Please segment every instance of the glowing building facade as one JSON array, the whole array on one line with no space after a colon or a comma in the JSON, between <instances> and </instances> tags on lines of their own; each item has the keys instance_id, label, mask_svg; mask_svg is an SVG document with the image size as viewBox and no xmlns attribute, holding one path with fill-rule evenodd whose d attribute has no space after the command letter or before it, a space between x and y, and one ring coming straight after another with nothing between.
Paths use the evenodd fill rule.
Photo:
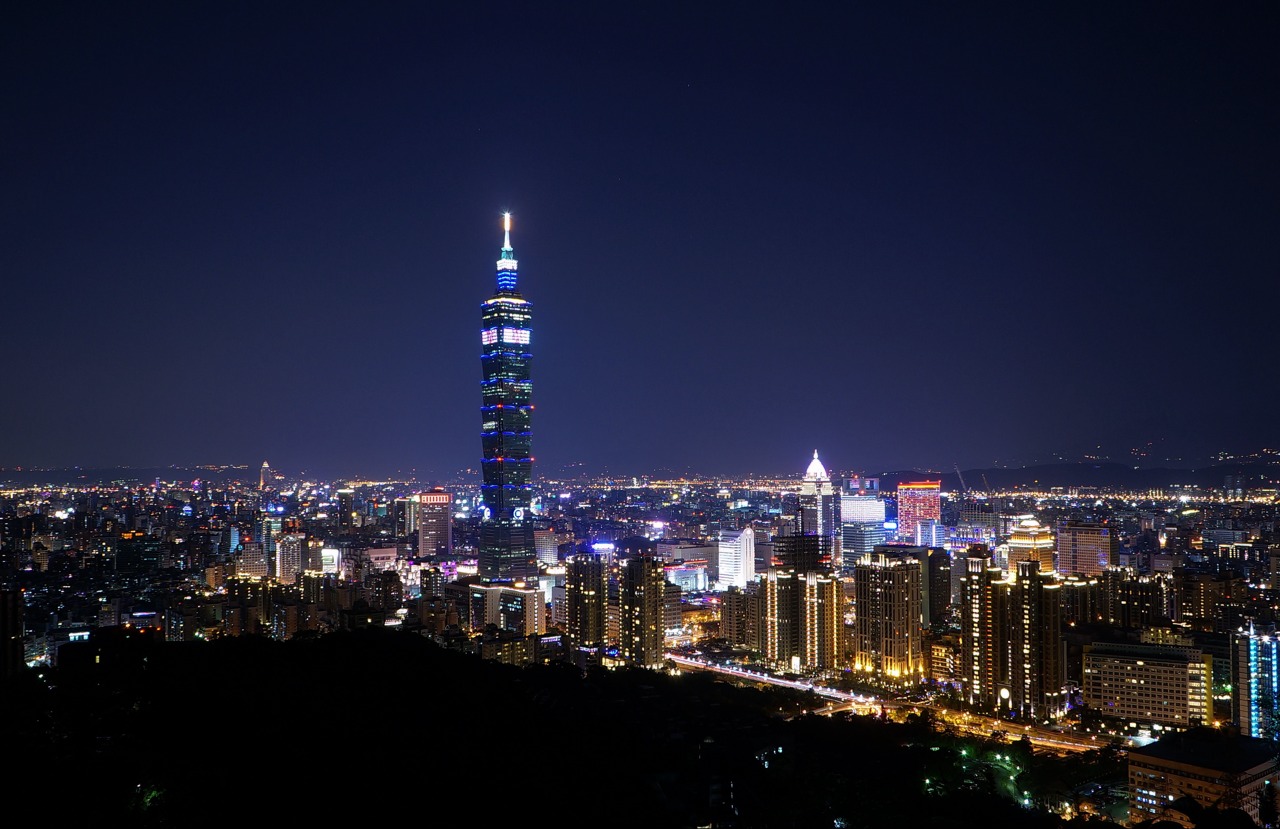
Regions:
<instances>
[{"instance_id":1,"label":"glowing building facade","mask_svg":"<svg viewBox=\"0 0 1280 829\"><path fill-rule=\"evenodd\" d=\"M1256 631L1251 624L1247 630L1239 631L1233 636L1232 651L1232 685L1234 719L1243 735L1275 741L1280 740L1280 639L1274 631Z\"/></svg>"},{"instance_id":2,"label":"glowing building facade","mask_svg":"<svg viewBox=\"0 0 1280 829\"><path fill-rule=\"evenodd\" d=\"M863 555L854 566L855 610L852 654L853 668L892 683L916 684L923 678L925 667L923 648L921 570L920 560L908 555L891 556L879 553Z\"/></svg>"},{"instance_id":3,"label":"glowing building facade","mask_svg":"<svg viewBox=\"0 0 1280 829\"><path fill-rule=\"evenodd\" d=\"M917 538L920 525L932 522L936 524L941 523L941 480L936 481L904 482L899 484L896 491L898 512L897 521L897 538L902 543L915 544L920 543Z\"/></svg>"},{"instance_id":4,"label":"glowing building facade","mask_svg":"<svg viewBox=\"0 0 1280 829\"><path fill-rule=\"evenodd\" d=\"M1106 524L1075 521L1065 521L1057 525L1057 570L1065 575L1097 576L1108 568L1119 563L1119 534Z\"/></svg>"},{"instance_id":5,"label":"glowing building facade","mask_svg":"<svg viewBox=\"0 0 1280 829\"><path fill-rule=\"evenodd\" d=\"M755 578L755 554L754 531L749 526L741 530L721 530L718 541L718 574L717 589L725 590L731 587L742 589Z\"/></svg>"},{"instance_id":6,"label":"glowing building facade","mask_svg":"<svg viewBox=\"0 0 1280 829\"><path fill-rule=\"evenodd\" d=\"M1017 561L1037 561L1041 574L1055 571L1055 544L1052 532L1033 518L1023 519L1013 530L1008 541L1008 568L1011 572L1016 569Z\"/></svg>"},{"instance_id":7,"label":"glowing building facade","mask_svg":"<svg viewBox=\"0 0 1280 829\"><path fill-rule=\"evenodd\" d=\"M802 481L799 496L799 503L801 515L801 533L813 534L826 539L825 544L830 551L832 567L838 573L841 568L841 533L840 516L841 502L828 473L815 451Z\"/></svg>"},{"instance_id":8,"label":"glowing building facade","mask_svg":"<svg viewBox=\"0 0 1280 829\"><path fill-rule=\"evenodd\" d=\"M481 359L482 373L482 494L484 518L480 530L478 564L479 574L485 582L509 582L532 581L536 576L536 556L530 510L532 465L531 446L532 389L530 376L531 356L531 304L520 295L517 283L517 264L510 242L510 214L504 216L504 242L496 268L497 289L491 298L482 303Z\"/></svg>"}]
</instances>

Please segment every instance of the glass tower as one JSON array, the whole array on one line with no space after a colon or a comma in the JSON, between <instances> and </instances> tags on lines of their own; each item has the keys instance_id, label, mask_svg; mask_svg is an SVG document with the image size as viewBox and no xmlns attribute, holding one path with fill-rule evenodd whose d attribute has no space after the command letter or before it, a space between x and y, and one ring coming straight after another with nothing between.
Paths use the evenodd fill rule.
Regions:
<instances>
[{"instance_id":1,"label":"glass tower","mask_svg":"<svg viewBox=\"0 0 1280 829\"><path fill-rule=\"evenodd\" d=\"M517 284L517 264L510 241L510 214L504 214L504 242L496 268L497 287L493 296L481 304L482 388L481 418L483 519L480 530L479 575L487 582L529 581L536 577L536 557L530 512L532 463L530 422L532 409L530 303L521 296Z\"/></svg>"}]
</instances>

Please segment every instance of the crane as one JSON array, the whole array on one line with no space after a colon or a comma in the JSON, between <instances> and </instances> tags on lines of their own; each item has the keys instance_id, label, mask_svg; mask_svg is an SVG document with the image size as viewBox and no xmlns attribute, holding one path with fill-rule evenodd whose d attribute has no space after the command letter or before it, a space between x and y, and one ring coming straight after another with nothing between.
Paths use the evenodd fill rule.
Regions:
<instances>
[{"instance_id":1,"label":"crane","mask_svg":"<svg viewBox=\"0 0 1280 829\"><path fill-rule=\"evenodd\" d=\"M968 489L957 463L954 467L959 480L962 495L968 495Z\"/></svg>"}]
</instances>

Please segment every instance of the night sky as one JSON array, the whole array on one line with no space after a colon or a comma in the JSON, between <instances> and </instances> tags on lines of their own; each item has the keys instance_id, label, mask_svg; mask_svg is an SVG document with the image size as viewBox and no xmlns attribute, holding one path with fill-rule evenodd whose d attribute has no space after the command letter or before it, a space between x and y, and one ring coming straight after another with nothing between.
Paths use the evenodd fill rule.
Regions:
<instances>
[{"instance_id":1,"label":"night sky","mask_svg":"<svg viewBox=\"0 0 1280 829\"><path fill-rule=\"evenodd\" d=\"M1147 464L1195 465L1215 453L1280 445L1276 323L1280 299L1280 6L1274 3L825 4L685 3L8 3L0 30L3 93L0 258L5 393L0 411L0 467L244 463L337 476L448 478L479 461L479 303L492 293L503 211L510 210L523 294L534 303L534 469L549 476L574 463L580 471L802 474L815 447L831 470L871 471L1027 464L1153 445Z\"/></svg>"}]
</instances>

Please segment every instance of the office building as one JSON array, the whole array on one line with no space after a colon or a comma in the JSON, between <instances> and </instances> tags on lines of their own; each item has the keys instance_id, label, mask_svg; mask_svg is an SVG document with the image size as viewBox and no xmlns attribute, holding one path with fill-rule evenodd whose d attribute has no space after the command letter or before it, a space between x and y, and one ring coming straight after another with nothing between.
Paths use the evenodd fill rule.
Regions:
<instances>
[{"instance_id":1,"label":"office building","mask_svg":"<svg viewBox=\"0 0 1280 829\"><path fill-rule=\"evenodd\" d=\"M1274 629L1259 631L1251 625L1246 629L1238 632L1232 636L1232 700L1234 721L1243 735L1277 742L1280 738L1280 639Z\"/></svg>"},{"instance_id":2,"label":"office building","mask_svg":"<svg viewBox=\"0 0 1280 829\"><path fill-rule=\"evenodd\" d=\"M752 528L748 527L741 530L720 530L718 542L718 580L716 586L717 590L724 590L734 587L741 589L755 578L755 536Z\"/></svg>"},{"instance_id":3,"label":"office building","mask_svg":"<svg viewBox=\"0 0 1280 829\"><path fill-rule=\"evenodd\" d=\"M350 488L342 488L336 491L337 513L337 525L339 533L349 533L356 527L355 492Z\"/></svg>"},{"instance_id":4,"label":"office building","mask_svg":"<svg viewBox=\"0 0 1280 829\"><path fill-rule=\"evenodd\" d=\"M416 519L418 539L417 555L421 558L449 558L453 552L452 516L453 512L453 494L440 488L416 494Z\"/></svg>"},{"instance_id":5,"label":"office building","mask_svg":"<svg viewBox=\"0 0 1280 829\"><path fill-rule=\"evenodd\" d=\"M899 484L896 491L897 503L897 539L900 543L917 544L920 524L930 522L941 522L941 480L935 481L903 482Z\"/></svg>"},{"instance_id":6,"label":"office building","mask_svg":"<svg viewBox=\"0 0 1280 829\"><path fill-rule=\"evenodd\" d=\"M885 543L886 539L884 526L886 518L885 502L880 496L878 479L854 478L844 480L840 495L841 548L844 570L848 571L861 556L871 552L876 545Z\"/></svg>"},{"instance_id":7,"label":"office building","mask_svg":"<svg viewBox=\"0 0 1280 829\"><path fill-rule=\"evenodd\" d=\"M1082 692L1084 703L1105 716L1160 729L1184 729L1209 722L1212 714L1212 657L1191 646L1132 643L1112 643L1096 642L1084 646Z\"/></svg>"},{"instance_id":8,"label":"office building","mask_svg":"<svg viewBox=\"0 0 1280 829\"><path fill-rule=\"evenodd\" d=\"M1064 521L1057 524L1057 570L1064 575L1096 576L1111 566L1118 564L1120 538L1114 528L1106 524L1076 521Z\"/></svg>"},{"instance_id":9,"label":"office building","mask_svg":"<svg viewBox=\"0 0 1280 829\"><path fill-rule=\"evenodd\" d=\"M416 535L418 530L418 495L396 498L393 502L393 521L395 535L399 538L410 538Z\"/></svg>"},{"instance_id":10,"label":"office building","mask_svg":"<svg viewBox=\"0 0 1280 829\"><path fill-rule=\"evenodd\" d=\"M841 565L841 551L840 514L841 504L828 473L815 450L801 483L798 501L800 516L800 525L803 533L816 535L828 539L827 544L831 551L832 567L838 572Z\"/></svg>"},{"instance_id":11,"label":"office building","mask_svg":"<svg viewBox=\"0 0 1280 829\"><path fill-rule=\"evenodd\" d=\"M1048 528L1044 527L1034 518L1027 518L1020 521L1010 534L1008 541L1007 565L1010 571L1015 570L1018 561L1037 561L1041 574L1055 571L1055 550L1053 534Z\"/></svg>"},{"instance_id":12,"label":"office building","mask_svg":"<svg viewBox=\"0 0 1280 829\"><path fill-rule=\"evenodd\" d=\"M531 380L531 305L518 290L517 264L510 242L510 214L504 215L504 241L496 267L497 288L493 296L482 304L481 356L482 376L482 521L479 532L478 571L485 582L532 582L537 571L531 510L532 455L531 444L532 385Z\"/></svg>"}]
</instances>

